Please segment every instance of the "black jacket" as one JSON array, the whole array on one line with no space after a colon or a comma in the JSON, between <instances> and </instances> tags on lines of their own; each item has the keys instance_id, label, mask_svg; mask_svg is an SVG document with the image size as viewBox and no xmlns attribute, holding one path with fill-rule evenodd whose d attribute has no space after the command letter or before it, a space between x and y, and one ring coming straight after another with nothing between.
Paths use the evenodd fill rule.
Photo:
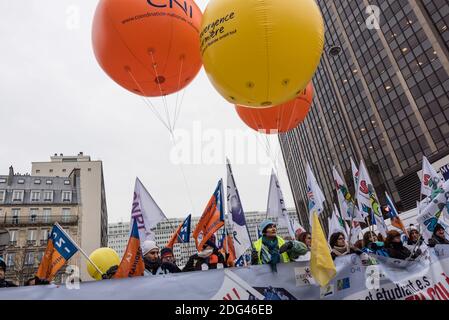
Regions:
<instances>
[{"instance_id":1,"label":"black jacket","mask_svg":"<svg viewBox=\"0 0 449 320\"><path fill-rule=\"evenodd\" d=\"M168 262L163 262L160 267L165 274L170 273L177 273L182 272L181 270L176 264Z\"/></svg>"},{"instance_id":2,"label":"black jacket","mask_svg":"<svg viewBox=\"0 0 449 320\"><path fill-rule=\"evenodd\" d=\"M18 286L13 283L9 281L7 281L4 279L0 279L0 288L12 287L16 287Z\"/></svg>"},{"instance_id":3,"label":"black jacket","mask_svg":"<svg viewBox=\"0 0 449 320\"><path fill-rule=\"evenodd\" d=\"M433 247L438 244L449 244L449 241L445 238L441 238L437 236L434 234L430 240L429 238L428 245L429 247Z\"/></svg>"},{"instance_id":4,"label":"black jacket","mask_svg":"<svg viewBox=\"0 0 449 320\"><path fill-rule=\"evenodd\" d=\"M418 257L421 253L420 250L416 251L413 255L409 249L403 246L402 242L400 243L394 243L396 244L391 243L387 246L385 248L390 258L404 260L408 258L414 259Z\"/></svg>"},{"instance_id":5,"label":"black jacket","mask_svg":"<svg viewBox=\"0 0 449 320\"><path fill-rule=\"evenodd\" d=\"M205 264L208 266L208 269L217 269L217 264L222 264L224 268L227 268L225 258L218 250L215 250L212 254L211 256L204 258L200 257L196 254L192 255L189 259L182 271L184 272L195 271L201 271L202 269L202 265ZM213 264L210 260L212 255L216 255L218 259L218 262L214 263Z\"/></svg>"}]
</instances>

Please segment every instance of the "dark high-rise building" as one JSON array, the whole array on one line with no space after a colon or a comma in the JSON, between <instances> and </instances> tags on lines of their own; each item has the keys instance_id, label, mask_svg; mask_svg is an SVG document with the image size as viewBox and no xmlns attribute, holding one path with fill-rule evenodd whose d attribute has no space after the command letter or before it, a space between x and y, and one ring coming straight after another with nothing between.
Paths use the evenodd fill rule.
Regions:
<instances>
[{"instance_id":1,"label":"dark high-rise building","mask_svg":"<svg viewBox=\"0 0 449 320\"><path fill-rule=\"evenodd\" d=\"M315 92L314 102L310 112L304 123L294 130L279 137L296 206L303 226L308 226L305 165L309 162L326 197L328 212L333 202L337 203L333 185L332 166L336 166L353 193L354 187L351 171L350 156L358 163L364 159L380 200L384 204L384 191L389 192L401 211L414 208L419 197L420 182L417 173L420 169L423 154L432 162L449 155L449 2L445 0L318 0L325 21L326 33L325 51L313 81ZM377 7L379 14L379 20L373 18ZM376 28L377 21L380 28Z\"/></svg>"}]
</instances>

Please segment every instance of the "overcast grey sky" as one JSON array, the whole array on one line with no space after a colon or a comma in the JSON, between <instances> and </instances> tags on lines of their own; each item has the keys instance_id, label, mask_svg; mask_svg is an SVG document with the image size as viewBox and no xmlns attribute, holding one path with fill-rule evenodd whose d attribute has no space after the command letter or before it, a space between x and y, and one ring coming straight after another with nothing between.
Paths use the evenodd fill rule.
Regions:
<instances>
[{"instance_id":1,"label":"overcast grey sky","mask_svg":"<svg viewBox=\"0 0 449 320\"><path fill-rule=\"evenodd\" d=\"M134 95L119 86L108 77L98 65L93 53L91 43L91 25L97 1L76 0L1 0L0 5L0 123L2 135L0 141L0 174L7 174L9 165L13 165L16 172L25 173L30 171L32 161L48 161L53 153L75 155L82 151L94 160L103 160L109 221L129 220L135 177L139 177L168 217L183 217L193 211L179 165L173 164L170 160L172 145L167 132L138 95ZM195 125L206 129L217 129L224 136L225 129L246 130L246 126L241 122L232 105L219 96L210 83L203 70L186 90L181 113L177 128L192 133ZM268 196L269 176L263 173L267 166L239 163L231 157L234 174L245 211L265 210ZM220 164L183 164L195 211L194 216L200 216L220 177L226 178L225 157ZM279 176L287 207L294 206L285 169L281 164ZM197 3L204 12L208 0L198 0ZM232 154L231 150L225 149L224 153ZM154 103L161 106L157 98Z\"/></svg>"}]
</instances>

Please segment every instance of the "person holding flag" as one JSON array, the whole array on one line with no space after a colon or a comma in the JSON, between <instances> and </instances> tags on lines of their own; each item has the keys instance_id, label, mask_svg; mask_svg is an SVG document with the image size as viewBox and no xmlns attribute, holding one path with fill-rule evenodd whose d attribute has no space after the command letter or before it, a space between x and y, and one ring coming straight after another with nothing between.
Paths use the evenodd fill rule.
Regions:
<instances>
[{"instance_id":1,"label":"person holding flag","mask_svg":"<svg viewBox=\"0 0 449 320\"><path fill-rule=\"evenodd\" d=\"M216 238L214 234L212 234L203 246L201 251L189 257L189 259L182 271L184 272L197 271L208 270L212 269L227 268L226 263L224 255L220 252L216 244Z\"/></svg>"},{"instance_id":2,"label":"person holding flag","mask_svg":"<svg viewBox=\"0 0 449 320\"><path fill-rule=\"evenodd\" d=\"M286 241L277 234L277 225L272 221L267 219L261 222L259 230L262 230L262 237L257 240L254 244L254 247L251 259L252 265L263 264L269 264L273 272L277 272L277 263L287 263L298 258L300 256L305 255L308 251L308 247L303 243L295 240L293 241Z\"/></svg>"}]
</instances>

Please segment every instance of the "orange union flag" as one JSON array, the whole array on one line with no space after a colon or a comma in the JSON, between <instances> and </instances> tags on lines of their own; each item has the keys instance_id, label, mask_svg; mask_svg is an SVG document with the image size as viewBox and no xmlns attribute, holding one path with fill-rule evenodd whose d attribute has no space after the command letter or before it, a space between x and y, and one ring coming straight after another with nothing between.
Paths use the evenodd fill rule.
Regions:
<instances>
[{"instance_id":1,"label":"orange union flag","mask_svg":"<svg viewBox=\"0 0 449 320\"><path fill-rule=\"evenodd\" d=\"M222 179L220 179L217 186L202 215L193 233L196 245L198 251L202 251L203 246L208 239L219 229L224 225L223 195Z\"/></svg>"},{"instance_id":2,"label":"orange union flag","mask_svg":"<svg viewBox=\"0 0 449 320\"><path fill-rule=\"evenodd\" d=\"M138 276L143 276L145 268L143 260L142 250L140 244L139 234L138 227L136 219L133 219L132 231L128 242L127 247L117 271L113 278L122 278Z\"/></svg>"},{"instance_id":3,"label":"orange union flag","mask_svg":"<svg viewBox=\"0 0 449 320\"><path fill-rule=\"evenodd\" d=\"M47 247L43 257L36 275L39 279L44 280L51 281L59 270L63 267L66 263L78 250L76 245L70 238L62 229L58 224L55 224L52 229L51 233L48 238Z\"/></svg>"}]
</instances>

